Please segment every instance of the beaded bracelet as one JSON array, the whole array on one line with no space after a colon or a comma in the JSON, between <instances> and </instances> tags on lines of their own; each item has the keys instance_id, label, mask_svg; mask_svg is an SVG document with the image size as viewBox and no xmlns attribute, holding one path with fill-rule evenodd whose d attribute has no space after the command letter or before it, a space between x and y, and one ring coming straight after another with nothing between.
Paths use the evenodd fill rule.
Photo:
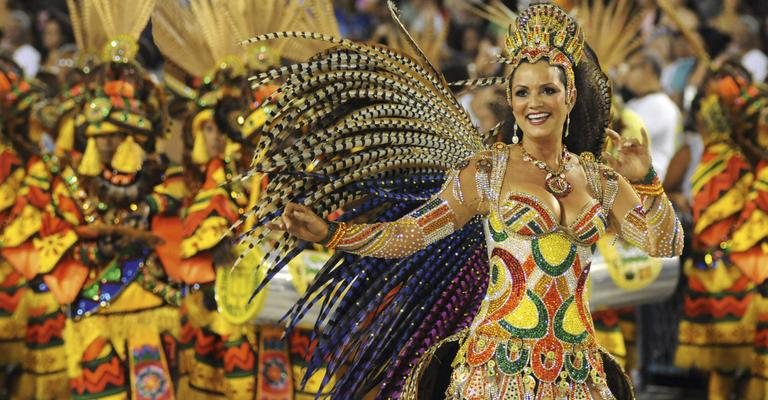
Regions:
<instances>
[{"instance_id":1,"label":"beaded bracelet","mask_svg":"<svg viewBox=\"0 0 768 400\"><path fill-rule=\"evenodd\" d=\"M655 171L651 165L648 171L644 178L640 181L632 182L632 185L636 192L641 195L657 196L664 193L663 186Z\"/></svg>"},{"instance_id":2,"label":"beaded bracelet","mask_svg":"<svg viewBox=\"0 0 768 400\"><path fill-rule=\"evenodd\" d=\"M328 222L328 232L325 238L318 243L330 249L332 249L336 247L347 230L348 226L345 222Z\"/></svg>"},{"instance_id":3,"label":"beaded bracelet","mask_svg":"<svg viewBox=\"0 0 768 400\"><path fill-rule=\"evenodd\" d=\"M651 184L658 180L658 176L653 166L650 166L645 176L645 177L638 181L636 181L630 182L634 185L638 184L642 185L646 185Z\"/></svg>"}]
</instances>

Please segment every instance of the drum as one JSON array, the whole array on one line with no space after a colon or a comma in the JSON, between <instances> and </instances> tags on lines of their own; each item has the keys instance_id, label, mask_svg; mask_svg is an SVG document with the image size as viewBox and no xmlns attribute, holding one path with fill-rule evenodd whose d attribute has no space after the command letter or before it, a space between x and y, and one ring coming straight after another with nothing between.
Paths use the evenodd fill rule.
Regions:
<instances>
[{"instance_id":1,"label":"drum","mask_svg":"<svg viewBox=\"0 0 768 400\"><path fill-rule=\"evenodd\" d=\"M667 258L658 258L650 257L641 250L619 239L609 236L602 238L599 242L591 264L590 273L591 282L590 289L590 309L594 311L609 308L619 308L663 301L671 296L675 290L680 276L681 265L679 257Z\"/></svg>"}]
</instances>

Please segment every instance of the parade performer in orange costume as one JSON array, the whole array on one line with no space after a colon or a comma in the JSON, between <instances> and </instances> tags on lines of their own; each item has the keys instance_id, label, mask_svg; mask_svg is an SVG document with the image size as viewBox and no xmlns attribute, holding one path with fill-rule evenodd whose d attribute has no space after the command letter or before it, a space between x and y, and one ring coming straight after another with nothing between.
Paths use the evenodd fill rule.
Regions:
<instances>
[{"instance_id":1,"label":"parade performer in orange costume","mask_svg":"<svg viewBox=\"0 0 768 400\"><path fill-rule=\"evenodd\" d=\"M174 345L178 331L177 314L183 292L173 279L176 266L159 258L162 240L158 237L165 220L176 213L184 193L180 170L168 166L155 147L163 129L162 93L135 59L138 49L137 39L149 19L155 1L123 2L70 1L70 12L84 59L89 55L93 60L80 107L74 104L60 128L72 127L73 152L60 167L50 187L52 211L75 236L71 243L59 241L58 261L43 277L50 287L58 288L56 301L66 307L68 319L64 331L70 394L75 397L130 396L135 399L174 397L174 386L171 378L176 364Z\"/></svg>"},{"instance_id":2,"label":"parade performer in orange costume","mask_svg":"<svg viewBox=\"0 0 768 400\"><path fill-rule=\"evenodd\" d=\"M249 304L249 295L261 281L265 270L259 253L255 252L236 270L230 268L236 253L230 244L229 227L241 217L253 196L257 198L262 182L261 176L243 182L231 180L243 172L241 165L248 162L269 109L261 107L277 86L267 84L251 91L247 76L280 65L280 53L293 60L303 60L325 47L311 42L296 44L282 42L256 47L239 46L238 40L263 32L291 29L321 30L333 35L337 33L329 1L235 1L193 0L186 4L171 2L159 3L152 17L155 42L168 60L194 80L201 82L200 87L176 92L195 93L189 99L189 112L182 131L186 183L190 191L177 232L178 252L182 281L201 290L185 299L179 348L182 374L178 386L178 395L185 398L290 399L301 397L301 373L291 367L292 349L282 335L282 329L266 323L257 325L253 322L263 309L265 294ZM254 20L269 21L265 24L253 25Z\"/></svg>"},{"instance_id":3,"label":"parade performer in orange costume","mask_svg":"<svg viewBox=\"0 0 768 400\"><path fill-rule=\"evenodd\" d=\"M5 212L0 241L4 274L3 293L7 295L3 309L14 311L9 320L12 324L3 334L22 333L23 346L9 349L3 356L11 357L10 362L20 362L21 374L17 382L8 384L12 397L29 398L59 398L67 393L66 358L63 342L63 332L66 318L57 301L60 291L43 277L58 263L61 255L72 242L75 233L52 212L50 189L57 167L56 158L42 152L40 142L42 125L33 109L45 99L45 89L39 82L23 80L13 67L4 71L10 88L3 97L4 130L14 150L7 149L3 154L7 177L3 182Z\"/></svg>"}]
</instances>

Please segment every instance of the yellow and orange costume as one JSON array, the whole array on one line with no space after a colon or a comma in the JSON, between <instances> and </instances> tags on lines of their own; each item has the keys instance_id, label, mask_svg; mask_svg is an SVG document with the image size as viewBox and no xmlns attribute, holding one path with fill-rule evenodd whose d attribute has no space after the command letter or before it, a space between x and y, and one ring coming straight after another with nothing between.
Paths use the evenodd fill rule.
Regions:
<instances>
[{"instance_id":1,"label":"yellow and orange costume","mask_svg":"<svg viewBox=\"0 0 768 400\"><path fill-rule=\"evenodd\" d=\"M42 189L48 197L47 213L42 215L41 238L33 243L39 255L34 271L54 296L54 309L62 314L62 338L66 352L65 374L68 382L67 392L74 397L130 396L134 398L173 397L171 374L174 368L173 341L178 329L177 308L182 293L168 277L173 276L174 266L161 258L157 236L164 219L178 210L183 192L179 172L167 167L153 148L163 127L161 95L144 70L133 60L139 48L136 40L146 24L155 2L151 1L109 3L94 1L70 1L69 6L82 59L100 60L87 65L87 85L71 88L71 101L61 101L63 115L59 125L58 156L48 158L49 185Z\"/></svg>"},{"instance_id":2,"label":"yellow and orange costume","mask_svg":"<svg viewBox=\"0 0 768 400\"><path fill-rule=\"evenodd\" d=\"M12 396L22 398L58 398L67 393L66 358L63 342L63 334L66 318L57 301L61 293L54 280L43 277L54 268L62 253L71 243L74 233L52 210L50 188L57 166L57 158L42 154L39 149L40 123L32 110L34 105L43 99L42 87L35 82L12 78L15 74L12 69L4 76L10 78L11 90L4 94L5 129L14 149L3 153L7 167L4 185L4 203L5 207L0 253L3 259L4 291L8 296L3 307L11 312L10 318L2 321L11 323L6 334L23 338L23 346L9 348L9 362L20 362L21 375L17 383L12 386Z\"/></svg>"},{"instance_id":3,"label":"yellow and orange costume","mask_svg":"<svg viewBox=\"0 0 768 400\"><path fill-rule=\"evenodd\" d=\"M253 324L262 310L266 293L249 303L250 293L259 285L264 274L261 253L255 252L237 268L230 268L235 256L228 235L240 233L228 228L242 217L247 206L257 198L262 184L261 175L244 182L234 180L240 173L241 153L251 152L270 107L261 107L277 87L268 83L251 91L246 75L279 65L279 53L296 60L306 59L320 49L315 43L294 43L282 42L254 48L239 46L238 41L259 33L290 28L326 31L329 35L338 33L330 1L236 1L194 0L187 3L160 2L153 13L154 38L164 55L188 76L196 77L202 84L197 88L183 92L192 93L183 132L186 183L190 190L175 237L183 283L201 289L184 300L179 346L181 374L177 394L185 398L240 398L289 399L314 396L313 388L301 386L302 371L292 366L294 360L303 359L309 344L307 333L297 332L288 341L283 338L282 328L267 324ZM267 23L254 25L253 20Z\"/></svg>"},{"instance_id":4,"label":"yellow and orange costume","mask_svg":"<svg viewBox=\"0 0 768 400\"><path fill-rule=\"evenodd\" d=\"M753 377L745 392L747 399L762 399L766 394L765 378L768 374L765 353L766 343L764 286L767 278L765 266L768 254L764 247L766 238L765 177L764 164L765 150L765 125L760 117L765 98L764 90L748 84L746 77L727 63L713 74L703 87L698 115L703 124L704 153L693 177L694 257L686 266L688 281L683 307L684 315L679 327L679 345L675 360L677 365L710 371L709 394L712 399L724 399L737 390L733 373L749 369Z\"/></svg>"}]
</instances>

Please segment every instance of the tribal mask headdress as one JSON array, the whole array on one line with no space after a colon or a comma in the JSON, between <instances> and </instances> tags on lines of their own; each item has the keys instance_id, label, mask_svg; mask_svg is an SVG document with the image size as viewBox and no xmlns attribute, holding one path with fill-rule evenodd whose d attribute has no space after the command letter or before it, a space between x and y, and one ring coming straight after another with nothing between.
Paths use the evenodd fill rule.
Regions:
<instances>
[{"instance_id":1,"label":"tribal mask headdress","mask_svg":"<svg viewBox=\"0 0 768 400\"><path fill-rule=\"evenodd\" d=\"M188 75L202 80L199 88L185 90L193 95L188 99L194 102L183 132L188 155L194 164L205 164L210 158L205 149L201 127L205 122L216 121L216 126L234 142L244 142L263 122L264 109L259 108L261 101L254 102L255 93L250 93L246 75L279 66L281 56L293 60L304 60L329 45L308 41L273 41L250 47L237 45L240 40L267 32L295 29L316 31L338 36L338 29L330 0L191 0L187 2L167 1L159 2L152 15L154 39L163 54ZM262 21L258 25L252 21ZM231 150L237 146L228 146Z\"/></svg>"},{"instance_id":2,"label":"tribal mask headdress","mask_svg":"<svg viewBox=\"0 0 768 400\"><path fill-rule=\"evenodd\" d=\"M149 19L156 0L139 0L130 2L101 0L68 0L69 12L82 28L76 35L84 53L98 58L92 73L85 103L75 122L76 133L88 140L78 168L80 175L95 176L101 173L104 165L108 165L117 172L130 175L139 173L146 158L146 151L154 151L155 142L162 130L162 97L156 85L149 75L135 60L139 50L139 38ZM122 134L126 137L117 148L111 160L101 160L95 140L97 136Z\"/></svg>"},{"instance_id":3,"label":"tribal mask headdress","mask_svg":"<svg viewBox=\"0 0 768 400\"><path fill-rule=\"evenodd\" d=\"M692 112L702 123L704 129L701 133L705 144L724 142L733 143L736 123L741 117L741 111L735 109L737 99L744 88L750 84L749 74L737 65L729 62L722 65L717 69L713 69L708 72L701 83L699 91L691 107Z\"/></svg>"},{"instance_id":4,"label":"tribal mask headdress","mask_svg":"<svg viewBox=\"0 0 768 400\"><path fill-rule=\"evenodd\" d=\"M756 164L762 160L768 160L768 89L764 85L756 84L752 84L743 88L740 92L738 97L734 101L732 111L736 120L734 130L734 139L740 146L751 161Z\"/></svg>"}]
</instances>

